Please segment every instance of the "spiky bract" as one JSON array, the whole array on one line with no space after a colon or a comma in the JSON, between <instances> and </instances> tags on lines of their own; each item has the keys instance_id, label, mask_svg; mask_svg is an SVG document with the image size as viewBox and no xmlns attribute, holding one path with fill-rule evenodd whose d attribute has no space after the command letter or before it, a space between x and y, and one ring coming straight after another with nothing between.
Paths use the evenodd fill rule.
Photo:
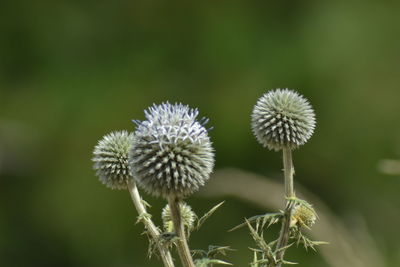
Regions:
<instances>
[{"instance_id":1,"label":"spiky bract","mask_svg":"<svg viewBox=\"0 0 400 267\"><path fill-rule=\"evenodd\" d=\"M139 186L149 193L156 196L161 196L165 198L172 195L179 197L184 197L189 195L196 191L208 180L214 165L214 155L207 129L204 126L208 120L204 118L199 121L196 119L198 115L197 109L192 109L185 105L177 104L162 103L161 105L154 105L145 111L146 121L134 121L137 125L133 145L130 151L129 160L132 173Z\"/></svg>"},{"instance_id":2,"label":"spiky bract","mask_svg":"<svg viewBox=\"0 0 400 267\"><path fill-rule=\"evenodd\" d=\"M108 187L112 189L127 189L127 180L133 179L130 170L129 171L128 156L129 150L132 144L133 138L133 133L129 133L126 131L116 131L104 136L95 147L92 160L94 164L93 168L96 170L96 174L101 182Z\"/></svg>"},{"instance_id":3,"label":"spiky bract","mask_svg":"<svg viewBox=\"0 0 400 267\"><path fill-rule=\"evenodd\" d=\"M254 108L252 115L252 130L259 143L271 150L277 151L286 148L294 149L307 142L312 135L315 128L316 123L314 111L309 103L305 98L294 91L286 89L277 89L264 94L258 101Z\"/></svg>"},{"instance_id":4,"label":"spiky bract","mask_svg":"<svg viewBox=\"0 0 400 267\"><path fill-rule=\"evenodd\" d=\"M190 232L190 231L194 225L194 223L197 217L189 205L184 202L180 202L180 212L182 217L182 221L186 229ZM165 232L172 232L174 231L173 226L173 220L171 214L169 205L168 204L163 208L162 213L162 218Z\"/></svg>"}]
</instances>

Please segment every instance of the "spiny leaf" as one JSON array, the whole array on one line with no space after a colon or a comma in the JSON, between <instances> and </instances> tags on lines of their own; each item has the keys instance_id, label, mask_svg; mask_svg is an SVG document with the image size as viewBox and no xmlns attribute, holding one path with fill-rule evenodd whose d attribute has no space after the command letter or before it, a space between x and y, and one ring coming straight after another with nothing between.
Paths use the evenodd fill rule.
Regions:
<instances>
[{"instance_id":1,"label":"spiny leaf","mask_svg":"<svg viewBox=\"0 0 400 267\"><path fill-rule=\"evenodd\" d=\"M268 243L269 246L272 247L278 242L278 239L275 240Z\"/></svg>"},{"instance_id":2,"label":"spiny leaf","mask_svg":"<svg viewBox=\"0 0 400 267\"><path fill-rule=\"evenodd\" d=\"M314 245L328 245L331 243L324 241L313 241Z\"/></svg>"},{"instance_id":3,"label":"spiny leaf","mask_svg":"<svg viewBox=\"0 0 400 267\"><path fill-rule=\"evenodd\" d=\"M247 219L246 222L250 231L250 233L259 248L260 248L264 251L272 249L268 246L264 240L251 225L249 221Z\"/></svg>"},{"instance_id":4,"label":"spiny leaf","mask_svg":"<svg viewBox=\"0 0 400 267\"><path fill-rule=\"evenodd\" d=\"M258 260L257 253L255 250L253 253L253 262L249 264L251 264L251 267L257 267L259 266L257 262Z\"/></svg>"},{"instance_id":5,"label":"spiny leaf","mask_svg":"<svg viewBox=\"0 0 400 267\"><path fill-rule=\"evenodd\" d=\"M305 236L299 228L293 228L292 231L291 237L292 239L296 239L296 243L298 246L301 242L306 250L308 250L309 247L315 251L316 250L315 247L319 245L329 244L328 242L320 241L314 241Z\"/></svg>"},{"instance_id":6,"label":"spiny leaf","mask_svg":"<svg viewBox=\"0 0 400 267\"><path fill-rule=\"evenodd\" d=\"M197 225L192 229L194 230L199 230L200 228L209 217L222 205L223 205L225 201L223 201L212 208L206 213L197 221Z\"/></svg>"},{"instance_id":7,"label":"spiny leaf","mask_svg":"<svg viewBox=\"0 0 400 267\"><path fill-rule=\"evenodd\" d=\"M230 263L226 262L222 260L216 259L203 258L195 261L195 263L196 267L207 267L213 264L229 265L233 265Z\"/></svg>"},{"instance_id":8,"label":"spiny leaf","mask_svg":"<svg viewBox=\"0 0 400 267\"><path fill-rule=\"evenodd\" d=\"M282 261L283 264L294 265L299 264L296 262L294 262L283 260Z\"/></svg>"},{"instance_id":9,"label":"spiny leaf","mask_svg":"<svg viewBox=\"0 0 400 267\"><path fill-rule=\"evenodd\" d=\"M272 248L267 244L263 237L259 235L257 231L251 226L250 221L249 223L246 219L246 222L250 231L250 233L257 245L260 249L261 250L260 253L262 255L262 259L257 261L257 263L262 263L263 261L268 261L266 262L271 263L275 264L276 262L275 256L273 252L272 253ZM265 256L268 259L266 260L264 259ZM256 251L258 250L254 250L252 251Z\"/></svg>"},{"instance_id":10,"label":"spiny leaf","mask_svg":"<svg viewBox=\"0 0 400 267\"><path fill-rule=\"evenodd\" d=\"M209 248L207 255L209 258L213 258L217 255L220 254L225 256L227 251L234 251L228 246L218 246L210 245Z\"/></svg>"},{"instance_id":11,"label":"spiny leaf","mask_svg":"<svg viewBox=\"0 0 400 267\"><path fill-rule=\"evenodd\" d=\"M206 257L207 255L207 251L199 249L195 249L197 250L191 250L192 255L199 255L203 257Z\"/></svg>"},{"instance_id":12,"label":"spiny leaf","mask_svg":"<svg viewBox=\"0 0 400 267\"><path fill-rule=\"evenodd\" d=\"M258 221L262 219L263 219L264 225L267 221L271 222L268 224L268 227L273 224L279 221L280 217L282 216L282 212L277 212L279 213L265 213L267 214L253 216L245 220L249 221L250 223ZM243 223L238 225L227 231L230 231L228 232L234 231L242 227L247 225L247 223L245 222Z\"/></svg>"},{"instance_id":13,"label":"spiny leaf","mask_svg":"<svg viewBox=\"0 0 400 267\"><path fill-rule=\"evenodd\" d=\"M149 208L151 208L151 205L143 199L141 199L141 203L145 206Z\"/></svg>"},{"instance_id":14,"label":"spiny leaf","mask_svg":"<svg viewBox=\"0 0 400 267\"><path fill-rule=\"evenodd\" d=\"M222 260L217 259L213 259L209 261L211 262L209 263L214 264L229 265L234 265L232 264Z\"/></svg>"},{"instance_id":15,"label":"spiny leaf","mask_svg":"<svg viewBox=\"0 0 400 267\"><path fill-rule=\"evenodd\" d=\"M276 252L283 251L284 251L293 245L295 243L290 243L292 244L289 244L276 250Z\"/></svg>"},{"instance_id":16,"label":"spiny leaf","mask_svg":"<svg viewBox=\"0 0 400 267\"><path fill-rule=\"evenodd\" d=\"M141 214L137 217L137 219L136 224L140 222L141 222L146 219L150 219L152 217L151 214L145 212Z\"/></svg>"}]
</instances>

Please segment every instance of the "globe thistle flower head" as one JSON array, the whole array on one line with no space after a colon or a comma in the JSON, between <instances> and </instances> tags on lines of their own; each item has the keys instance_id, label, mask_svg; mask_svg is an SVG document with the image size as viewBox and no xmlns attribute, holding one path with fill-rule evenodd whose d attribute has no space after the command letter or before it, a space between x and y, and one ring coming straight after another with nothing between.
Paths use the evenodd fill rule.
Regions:
<instances>
[{"instance_id":1,"label":"globe thistle flower head","mask_svg":"<svg viewBox=\"0 0 400 267\"><path fill-rule=\"evenodd\" d=\"M129 168L128 159L129 150L133 140L133 133L129 133L126 131L116 131L104 136L95 147L92 160L94 164L93 168L96 170L96 174L101 182L108 187L112 189L127 189L127 181L133 179Z\"/></svg>"},{"instance_id":2,"label":"globe thistle flower head","mask_svg":"<svg viewBox=\"0 0 400 267\"><path fill-rule=\"evenodd\" d=\"M266 93L259 99L253 110L252 117L252 130L259 143L271 150L277 151L285 148L294 149L307 142L314 132L316 121L314 112L310 104L305 98L294 91L286 89L277 89Z\"/></svg>"},{"instance_id":3,"label":"globe thistle flower head","mask_svg":"<svg viewBox=\"0 0 400 267\"><path fill-rule=\"evenodd\" d=\"M133 145L130 150L129 159L132 173L139 186L149 193L156 196L161 196L165 198L172 195L179 197L185 197L195 192L208 180L214 165L214 154L210 139L205 124L209 121L206 119L197 120L198 113L198 109L192 109L185 105L179 104L170 104L167 102L160 105L154 105L145 111L146 120L142 121L134 121L137 125Z\"/></svg>"},{"instance_id":4,"label":"globe thistle flower head","mask_svg":"<svg viewBox=\"0 0 400 267\"><path fill-rule=\"evenodd\" d=\"M188 232L190 232L194 225L194 223L197 218L196 214L193 211L189 205L184 202L180 202L179 206L182 218L182 221L184 225ZM162 213L162 219L164 227L165 232L174 232L173 225L173 220L171 214L169 205L168 204L163 208Z\"/></svg>"}]
</instances>

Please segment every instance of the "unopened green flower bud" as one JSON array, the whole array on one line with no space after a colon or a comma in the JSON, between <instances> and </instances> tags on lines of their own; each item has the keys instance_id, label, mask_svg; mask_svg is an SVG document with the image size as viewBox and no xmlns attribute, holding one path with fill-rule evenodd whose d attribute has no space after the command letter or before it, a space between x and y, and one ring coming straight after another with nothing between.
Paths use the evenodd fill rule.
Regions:
<instances>
[{"instance_id":1,"label":"unopened green flower bud","mask_svg":"<svg viewBox=\"0 0 400 267\"><path fill-rule=\"evenodd\" d=\"M95 147L92 160L94 164L93 168L96 170L96 174L101 182L108 187L112 189L126 189L128 180L133 179L130 170L128 162L128 153L133 141L133 134L126 131L117 131L104 136Z\"/></svg>"},{"instance_id":2,"label":"unopened green flower bud","mask_svg":"<svg viewBox=\"0 0 400 267\"><path fill-rule=\"evenodd\" d=\"M180 206L179 204L183 224L188 231L190 232L190 231L194 225L194 223L197 217L195 213L194 213L189 205L184 202L180 202ZM167 204L163 209L162 214L162 218L165 232L174 232L173 222L171 214L169 205Z\"/></svg>"},{"instance_id":3,"label":"unopened green flower bud","mask_svg":"<svg viewBox=\"0 0 400 267\"><path fill-rule=\"evenodd\" d=\"M314 111L309 103L305 98L294 91L286 89L277 89L264 94L258 101L254 108L252 115L252 130L259 143L271 150L277 151L286 148L294 149L307 142L312 135L315 128L316 123Z\"/></svg>"}]
</instances>

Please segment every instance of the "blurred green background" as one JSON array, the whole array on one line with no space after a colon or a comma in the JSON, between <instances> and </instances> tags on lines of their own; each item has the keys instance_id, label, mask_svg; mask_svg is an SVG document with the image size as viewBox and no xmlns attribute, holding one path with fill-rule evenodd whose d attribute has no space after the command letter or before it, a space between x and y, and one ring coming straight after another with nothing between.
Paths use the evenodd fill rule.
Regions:
<instances>
[{"instance_id":1,"label":"blurred green background","mask_svg":"<svg viewBox=\"0 0 400 267\"><path fill-rule=\"evenodd\" d=\"M295 88L310 100L316 111L318 123L314 137L303 147L294 153L296 180L324 201L351 231L357 232L357 218L362 218L387 266L400 266L399 223L400 225L399 176L382 175L376 166L382 158L400 158L400 70L400 1L209 1L197 2L177 1L66 1L7 1L2 2L0 10L0 266L161 266L157 259L147 260L147 242L142 225L135 225L136 214L127 192L111 191L100 184L94 174L91 160L93 147L102 136L113 130L134 129L131 119L144 119L143 110L154 103L178 101L200 109L201 115L210 118L211 135L216 151L217 169L233 166L281 181L281 154L264 150L255 140L250 129L250 113L257 99L270 88ZM227 233L227 229L242 222L243 218L266 212L263 208L253 205L234 197L206 198L196 195L188 201L199 215L221 200L228 201L191 240L192 249L205 248L210 244L228 245L237 250L224 258L238 266L247 266L252 256L248 248L253 242L246 231ZM293 248L292 259L301 262L300 266L327 266L320 254ZM164 205L164 201L146 196L156 221L160 220L158 213Z\"/></svg>"}]
</instances>

